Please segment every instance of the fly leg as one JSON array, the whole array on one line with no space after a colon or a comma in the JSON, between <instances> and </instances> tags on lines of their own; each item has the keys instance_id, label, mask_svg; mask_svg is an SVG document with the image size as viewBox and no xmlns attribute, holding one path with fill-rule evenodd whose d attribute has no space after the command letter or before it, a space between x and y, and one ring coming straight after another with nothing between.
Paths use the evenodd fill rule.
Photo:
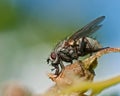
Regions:
<instances>
[{"instance_id":1,"label":"fly leg","mask_svg":"<svg viewBox=\"0 0 120 96\"><path fill-rule=\"evenodd\" d=\"M84 56L86 52L86 50L85 50L87 45L86 38L87 37L82 37L82 39L81 44L77 47L79 47L78 50L80 56Z\"/></svg>"},{"instance_id":2,"label":"fly leg","mask_svg":"<svg viewBox=\"0 0 120 96\"><path fill-rule=\"evenodd\" d=\"M87 38L84 38L84 39L86 43L86 46L88 43L88 47L87 49L85 45L85 51L86 53L90 53L90 56L92 56L92 54L94 51L94 47L92 47L92 46Z\"/></svg>"},{"instance_id":3,"label":"fly leg","mask_svg":"<svg viewBox=\"0 0 120 96\"><path fill-rule=\"evenodd\" d=\"M59 66L58 65L54 65L55 69L55 75L59 76L57 75L59 75Z\"/></svg>"},{"instance_id":4,"label":"fly leg","mask_svg":"<svg viewBox=\"0 0 120 96\"><path fill-rule=\"evenodd\" d=\"M86 49L86 52L90 53L91 56L93 52L97 52L101 50L103 50L108 48L110 47L100 48L94 49L94 47L92 47L92 46L87 38L85 38L86 43L88 44L88 48L84 48Z\"/></svg>"},{"instance_id":5,"label":"fly leg","mask_svg":"<svg viewBox=\"0 0 120 96\"><path fill-rule=\"evenodd\" d=\"M94 49L87 38L86 37L82 37L81 45L80 46L79 50L80 54L78 55L83 56L90 53L91 56L93 54L91 53L97 50L94 50Z\"/></svg>"},{"instance_id":6,"label":"fly leg","mask_svg":"<svg viewBox=\"0 0 120 96\"><path fill-rule=\"evenodd\" d=\"M55 71L55 75L57 75L57 77L60 73L59 64L60 64L61 70L64 70L65 66L63 65L62 61L59 62L61 63L52 65L54 67Z\"/></svg>"},{"instance_id":7,"label":"fly leg","mask_svg":"<svg viewBox=\"0 0 120 96\"><path fill-rule=\"evenodd\" d=\"M88 49L90 50L94 50L94 49L87 38L83 39L85 40L87 46L87 43L89 48ZM84 48L87 49L86 47Z\"/></svg>"},{"instance_id":8,"label":"fly leg","mask_svg":"<svg viewBox=\"0 0 120 96\"><path fill-rule=\"evenodd\" d=\"M111 47L105 47L103 48L99 48L91 51L96 52L106 49Z\"/></svg>"},{"instance_id":9,"label":"fly leg","mask_svg":"<svg viewBox=\"0 0 120 96\"><path fill-rule=\"evenodd\" d=\"M60 66L62 70L65 68L65 67L62 61L60 59Z\"/></svg>"}]
</instances>

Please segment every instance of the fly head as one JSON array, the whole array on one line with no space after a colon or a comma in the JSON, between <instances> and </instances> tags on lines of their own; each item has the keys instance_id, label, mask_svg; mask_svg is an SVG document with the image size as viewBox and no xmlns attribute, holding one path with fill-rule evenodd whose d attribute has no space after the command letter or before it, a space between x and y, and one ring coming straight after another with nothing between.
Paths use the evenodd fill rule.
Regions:
<instances>
[{"instance_id":1,"label":"fly head","mask_svg":"<svg viewBox=\"0 0 120 96\"><path fill-rule=\"evenodd\" d=\"M57 53L53 52L52 51L48 59L47 60L48 65L50 62L52 66L53 65L54 65L58 63L58 58L59 60Z\"/></svg>"}]
</instances>

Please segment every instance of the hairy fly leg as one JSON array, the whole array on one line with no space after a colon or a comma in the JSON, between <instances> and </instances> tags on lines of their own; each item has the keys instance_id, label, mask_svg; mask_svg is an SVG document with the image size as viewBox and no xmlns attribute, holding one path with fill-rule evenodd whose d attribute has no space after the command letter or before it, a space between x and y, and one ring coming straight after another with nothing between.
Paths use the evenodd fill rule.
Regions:
<instances>
[{"instance_id":1,"label":"hairy fly leg","mask_svg":"<svg viewBox=\"0 0 120 96\"><path fill-rule=\"evenodd\" d=\"M59 68L58 64L52 64L53 68L54 67L53 71L55 68L55 75L57 75L58 76L60 72L59 73Z\"/></svg>"},{"instance_id":2,"label":"hairy fly leg","mask_svg":"<svg viewBox=\"0 0 120 96\"><path fill-rule=\"evenodd\" d=\"M88 45L88 49L91 50L93 49L90 43L87 39L86 37L82 37L82 39L78 46L78 49L77 49L79 53L78 52L79 56L83 56L87 54L88 52L89 51L85 49L87 49L87 45Z\"/></svg>"},{"instance_id":3,"label":"hairy fly leg","mask_svg":"<svg viewBox=\"0 0 120 96\"><path fill-rule=\"evenodd\" d=\"M111 47L103 47L105 48L100 48L92 50L92 52L96 52L106 49Z\"/></svg>"},{"instance_id":4,"label":"hairy fly leg","mask_svg":"<svg viewBox=\"0 0 120 96\"><path fill-rule=\"evenodd\" d=\"M64 65L61 59L60 62L60 66L62 70L66 67Z\"/></svg>"}]
</instances>

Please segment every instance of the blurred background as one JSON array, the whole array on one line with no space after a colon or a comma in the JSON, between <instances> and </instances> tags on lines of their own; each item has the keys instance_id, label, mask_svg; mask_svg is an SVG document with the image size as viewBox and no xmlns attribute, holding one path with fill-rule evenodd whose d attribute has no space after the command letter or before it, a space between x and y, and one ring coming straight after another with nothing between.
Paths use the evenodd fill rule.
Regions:
<instances>
[{"instance_id":1,"label":"blurred background","mask_svg":"<svg viewBox=\"0 0 120 96\"><path fill-rule=\"evenodd\" d=\"M103 23L104 26L98 31L95 34L96 39L105 47L107 46L112 47L120 47L120 9L120 5L119 7L120 1L118 0L58 0L4 0L0 0L0 83L15 80L21 82L30 88L36 93L42 93L54 84L52 82L47 76L47 73L50 72L51 66L47 65L46 60L51 51L54 47L56 43L68 36L82 27L88 23L92 20L102 15L107 16ZM120 74L120 63L119 56L120 58L120 53L109 54L104 56L99 60L99 64L96 69L96 74L95 81L100 80L108 79L112 77L116 76ZM120 96L120 85L117 85L110 88L101 93L99 96Z\"/></svg>"}]
</instances>

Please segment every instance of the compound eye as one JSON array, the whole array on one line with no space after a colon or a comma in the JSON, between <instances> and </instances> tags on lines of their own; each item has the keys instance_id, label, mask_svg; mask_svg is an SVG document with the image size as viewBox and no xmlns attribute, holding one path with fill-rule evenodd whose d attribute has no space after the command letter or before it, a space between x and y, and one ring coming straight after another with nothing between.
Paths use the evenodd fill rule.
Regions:
<instances>
[{"instance_id":1,"label":"compound eye","mask_svg":"<svg viewBox=\"0 0 120 96\"><path fill-rule=\"evenodd\" d=\"M51 57L54 61L56 59L56 55L55 52L53 52L51 53Z\"/></svg>"}]
</instances>

